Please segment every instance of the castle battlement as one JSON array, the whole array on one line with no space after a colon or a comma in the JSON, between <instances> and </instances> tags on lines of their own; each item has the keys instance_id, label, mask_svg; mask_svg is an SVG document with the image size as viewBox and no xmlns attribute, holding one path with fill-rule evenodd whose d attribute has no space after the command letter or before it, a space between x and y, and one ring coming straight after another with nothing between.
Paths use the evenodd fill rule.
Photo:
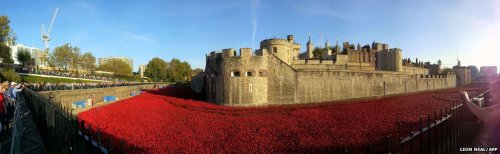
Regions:
<instances>
[{"instance_id":1,"label":"castle battlement","mask_svg":"<svg viewBox=\"0 0 500 154\"><path fill-rule=\"evenodd\" d=\"M265 43L266 44L270 43L281 44L288 44L291 42L286 39L274 38L270 38L272 39L266 39L262 41L261 40L261 44Z\"/></svg>"},{"instance_id":2,"label":"castle battlement","mask_svg":"<svg viewBox=\"0 0 500 154\"><path fill-rule=\"evenodd\" d=\"M356 45L343 42L345 48L341 54L339 48L318 54L310 40L307 44L307 51L304 55L300 53L300 44L295 43L293 35L288 35L286 39L273 38L260 41L260 48L254 51L250 48L240 48L239 50L231 48L224 49L220 52L210 52L207 57L204 80L204 84L207 100L218 104L241 105L285 104L317 102L387 95L450 88L455 87L458 76L453 74L437 75L430 73L429 69L406 64L408 60L402 61L402 50L398 48L389 48L389 44L375 43L361 47L360 43ZM324 46L329 46L327 41Z\"/></svg>"},{"instance_id":3,"label":"castle battlement","mask_svg":"<svg viewBox=\"0 0 500 154\"><path fill-rule=\"evenodd\" d=\"M300 45L299 43L296 43L292 40L283 39L277 38L273 38L271 39L267 39L260 42L261 46L269 44L274 44L289 45L297 45L301 46Z\"/></svg>"}]
</instances>

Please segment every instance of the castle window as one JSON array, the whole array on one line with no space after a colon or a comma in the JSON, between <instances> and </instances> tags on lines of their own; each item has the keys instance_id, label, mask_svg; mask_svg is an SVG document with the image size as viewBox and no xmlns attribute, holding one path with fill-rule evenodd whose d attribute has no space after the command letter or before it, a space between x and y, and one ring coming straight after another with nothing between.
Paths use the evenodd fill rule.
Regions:
<instances>
[{"instance_id":1,"label":"castle window","mask_svg":"<svg viewBox=\"0 0 500 154\"><path fill-rule=\"evenodd\" d=\"M277 53L277 49L278 51L277 47L273 47L273 53Z\"/></svg>"},{"instance_id":2,"label":"castle window","mask_svg":"<svg viewBox=\"0 0 500 154\"><path fill-rule=\"evenodd\" d=\"M238 71L234 71L232 72L231 73L231 77L239 77L240 76L240 72Z\"/></svg>"},{"instance_id":3,"label":"castle window","mask_svg":"<svg viewBox=\"0 0 500 154\"><path fill-rule=\"evenodd\" d=\"M251 76L249 77L253 76L253 72L246 72L246 76Z\"/></svg>"}]
</instances>

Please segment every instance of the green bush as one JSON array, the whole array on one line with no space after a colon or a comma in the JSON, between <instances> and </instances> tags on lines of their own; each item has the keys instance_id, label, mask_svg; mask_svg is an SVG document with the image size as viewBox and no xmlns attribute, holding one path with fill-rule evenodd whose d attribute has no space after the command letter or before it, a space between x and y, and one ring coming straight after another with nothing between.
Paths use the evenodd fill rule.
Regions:
<instances>
[{"instance_id":1,"label":"green bush","mask_svg":"<svg viewBox=\"0 0 500 154\"><path fill-rule=\"evenodd\" d=\"M16 82L20 82L21 81L21 77L12 69L7 69L1 72L1 76L3 81L8 81L12 82L12 81Z\"/></svg>"}]
</instances>

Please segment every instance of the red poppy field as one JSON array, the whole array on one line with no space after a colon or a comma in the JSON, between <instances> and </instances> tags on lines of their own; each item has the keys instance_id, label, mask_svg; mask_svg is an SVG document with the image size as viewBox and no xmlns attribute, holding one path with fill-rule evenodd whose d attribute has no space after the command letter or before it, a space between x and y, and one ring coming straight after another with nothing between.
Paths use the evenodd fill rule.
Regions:
<instances>
[{"instance_id":1,"label":"red poppy field","mask_svg":"<svg viewBox=\"0 0 500 154\"><path fill-rule=\"evenodd\" d=\"M85 121L85 124L126 142L135 153L271 153L328 151L332 149L339 149L363 147L370 143L376 143L389 135L398 135L397 123L401 122L410 126L419 121L420 117L450 106L452 102L459 99L458 91L463 90L470 91L474 96L483 91L484 87L468 87L387 97L376 99L324 103L311 105L276 106L266 107L235 107L215 105L200 101L189 99L195 94L186 88L168 88L146 92L140 95L108 105L95 108L79 114L79 119Z\"/></svg>"}]
</instances>

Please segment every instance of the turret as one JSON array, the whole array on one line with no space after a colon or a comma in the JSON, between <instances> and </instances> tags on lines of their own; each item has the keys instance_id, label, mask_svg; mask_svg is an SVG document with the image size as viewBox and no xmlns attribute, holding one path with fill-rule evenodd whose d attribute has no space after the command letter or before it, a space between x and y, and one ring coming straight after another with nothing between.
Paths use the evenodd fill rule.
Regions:
<instances>
[{"instance_id":1,"label":"turret","mask_svg":"<svg viewBox=\"0 0 500 154\"><path fill-rule=\"evenodd\" d=\"M384 50L389 49L389 45L387 44L383 44L382 46L382 50Z\"/></svg>"},{"instance_id":2,"label":"turret","mask_svg":"<svg viewBox=\"0 0 500 154\"><path fill-rule=\"evenodd\" d=\"M343 49L345 50L350 48L349 42L344 42L343 45Z\"/></svg>"},{"instance_id":3,"label":"turret","mask_svg":"<svg viewBox=\"0 0 500 154\"><path fill-rule=\"evenodd\" d=\"M287 39L281 39L277 38L267 39L260 42L260 48L262 49L266 49L272 54L276 56L283 61L288 64L292 64L290 63L295 59L296 59L299 54L300 48L300 44L295 43L292 35L288 35Z\"/></svg>"},{"instance_id":4,"label":"turret","mask_svg":"<svg viewBox=\"0 0 500 154\"><path fill-rule=\"evenodd\" d=\"M294 35L287 35L287 39L288 41L293 43L294 41Z\"/></svg>"},{"instance_id":5,"label":"turret","mask_svg":"<svg viewBox=\"0 0 500 154\"><path fill-rule=\"evenodd\" d=\"M331 54L332 56L331 52L330 45L328 42L328 39L325 43L325 48L323 52L323 58L326 59L330 57Z\"/></svg>"},{"instance_id":6,"label":"turret","mask_svg":"<svg viewBox=\"0 0 500 154\"><path fill-rule=\"evenodd\" d=\"M244 58L250 58L252 55L252 49L250 48L240 48L240 56Z\"/></svg>"},{"instance_id":7,"label":"turret","mask_svg":"<svg viewBox=\"0 0 500 154\"><path fill-rule=\"evenodd\" d=\"M306 57L307 55L306 59L309 59L314 57L313 53L314 47L313 43L311 41L310 36L309 34L309 39L307 43L307 53Z\"/></svg>"},{"instance_id":8,"label":"turret","mask_svg":"<svg viewBox=\"0 0 500 154\"><path fill-rule=\"evenodd\" d=\"M403 70L403 66L402 53L401 49L397 48L392 49L384 50L377 52L377 70L388 71L402 72Z\"/></svg>"},{"instance_id":9,"label":"turret","mask_svg":"<svg viewBox=\"0 0 500 154\"><path fill-rule=\"evenodd\" d=\"M222 50L223 54L224 59L226 57L231 57L236 56L236 51L234 49L230 48L228 49L224 49Z\"/></svg>"}]
</instances>

